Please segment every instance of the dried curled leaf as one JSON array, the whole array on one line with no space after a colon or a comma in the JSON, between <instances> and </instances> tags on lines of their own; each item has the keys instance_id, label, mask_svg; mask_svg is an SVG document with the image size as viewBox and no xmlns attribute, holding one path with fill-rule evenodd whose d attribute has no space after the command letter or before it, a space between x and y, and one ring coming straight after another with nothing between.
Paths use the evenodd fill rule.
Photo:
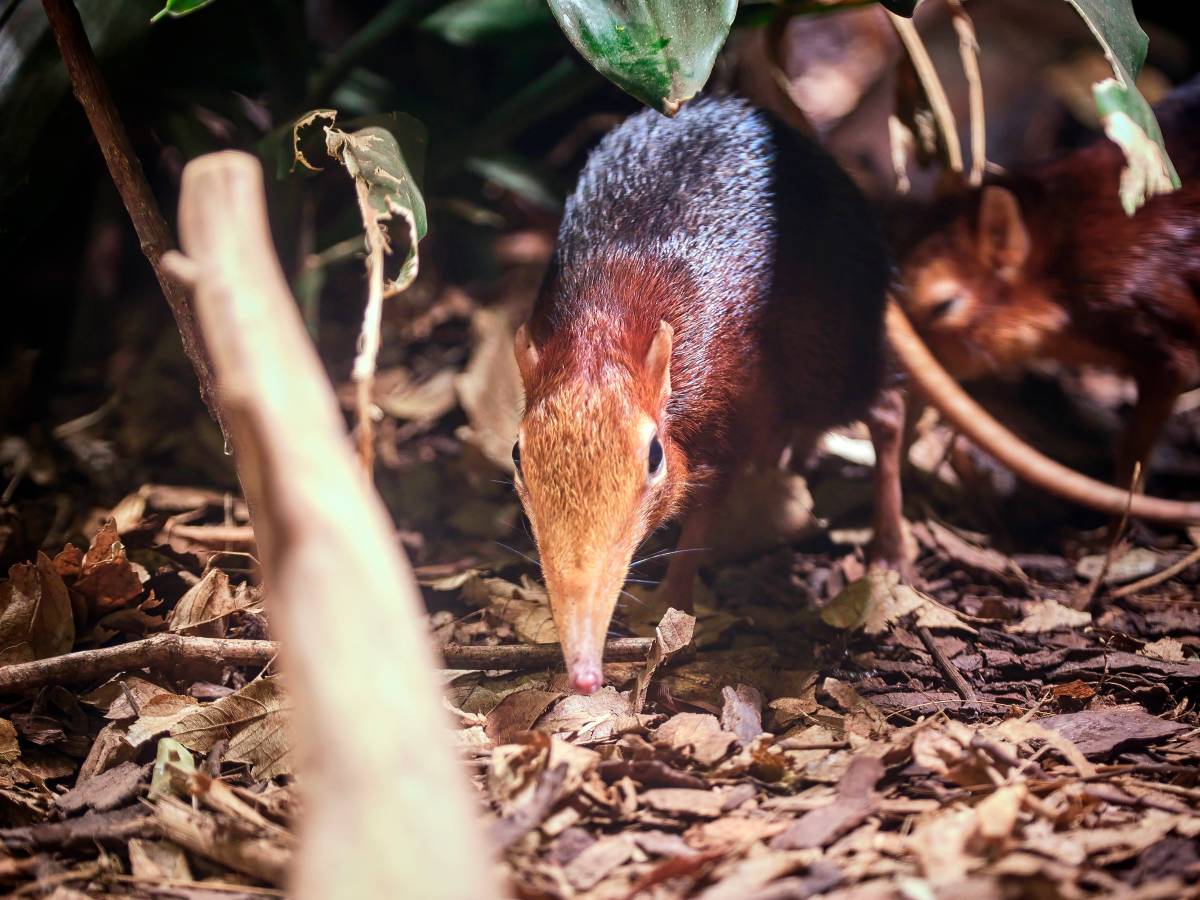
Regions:
<instances>
[{"instance_id":1,"label":"dried curled leaf","mask_svg":"<svg viewBox=\"0 0 1200 900\"><path fill-rule=\"evenodd\" d=\"M9 580L0 584L0 664L22 663L68 653L75 641L75 629L71 605L66 586L51 561L45 554L39 553L36 562L14 565L9 569Z\"/></svg>"},{"instance_id":2,"label":"dried curled leaf","mask_svg":"<svg viewBox=\"0 0 1200 900\"><path fill-rule=\"evenodd\" d=\"M867 634L879 634L904 616L915 613L917 625L975 633L974 629L963 621L951 610L934 602L930 597L900 581L898 572L874 570L848 585L820 611L821 618L827 624L842 629L861 629Z\"/></svg>"},{"instance_id":3,"label":"dried curled leaf","mask_svg":"<svg viewBox=\"0 0 1200 900\"><path fill-rule=\"evenodd\" d=\"M396 274L385 279L384 294L390 296L403 291L416 277L419 261L417 245L427 232L428 224L425 203L396 137L388 128L373 125L349 133L335 126L337 111L329 109L312 110L293 125L293 148L296 162L314 171L318 171L301 150L301 133L324 120L325 148L330 157L341 163L354 180L364 227L368 235L368 253L372 244L370 235L379 232L388 248L388 224L400 218L407 224L409 251Z\"/></svg>"},{"instance_id":4,"label":"dried curled leaf","mask_svg":"<svg viewBox=\"0 0 1200 900\"><path fill-rule=\"evenodd\" d=\"M186 747L195 751L207 751L219 740L225 739L229 741L226 753L228 759L250 764L252 778L267 779L292 772L292 748L287 727L291 707L277 677L264 677L252 682L236 692L197 709L171 726L170 734Z\"/></svg>"},{"instance_id":5,"label":"dried curled leaf","mask_svg":"<svg viewBox=\"0 0 1200 900\"><path fill-rule=\"evenodd\" d=\"M235 612L248 611L262 612L262 601L260 593L245 583L241 583L234 589L230 584L228 576L218 569L213 569L185 593L167 619L168 628L171 632L196 634L220 637L225 633L224 620Z\"/></svg>"}]
</instances>

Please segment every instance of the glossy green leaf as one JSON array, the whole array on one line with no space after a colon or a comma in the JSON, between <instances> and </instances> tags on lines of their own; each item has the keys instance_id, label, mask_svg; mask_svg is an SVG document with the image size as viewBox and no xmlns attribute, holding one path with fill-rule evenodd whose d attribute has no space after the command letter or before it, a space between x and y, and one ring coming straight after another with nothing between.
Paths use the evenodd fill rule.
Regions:
<instances>
[{"instance_id":1,"label":"glossy green leaf","mask_svg":"<svg viewBox=\"0 0 1200 900\"><path fill-rule=\"evenodd\" d=\"M156 22L165 16L178 17L192 13L214 2L214 0L166 0L164 7L151 18L151 22Z\"/></svg>"},{"instance_id":2,"label":"glossy green leaf","mask_svg":"<svg viewBox=\"0 0 1200 900\"><path fill-rule=\"evenodd\" d=\"M736 14L738 0L564 0L549 0L550 10L575 48L601 73L630 94L669 116L704 86Z\"/></svg>"},{"instance_id":3,"label":"glossy green leaf","mask_svg":"<svg viewBox=\"0 0 1200 900\"><path fill-rule=\"evenodd\" d=\"M1120 146L1126 156L1126 166L1121 175L1119 193L1124 210L1130 215L1151 196L1172 191L1180 186L1180 180L1167 154L1161 132L1150 106L1134 85L1145 59L1149 40L1137 23L1130 0L1067 0L1085 21L1102 48L1113 71L1113 77L1095 83L1093 92L1102 124L1108 137Z\"/></svg>"},{"instance_id":4,"label":"glossy green leaf","mask_svg":"<svg viewBox=\"0 0 1200 900\"><path fill-rule=\"evenodd\" d=\"M464 46L505 40L523 33L550 26L550 15L544 0L454 0L435 11L420 24L422 29L439 35L449 43Z\"/></svg>"}]
</instances>

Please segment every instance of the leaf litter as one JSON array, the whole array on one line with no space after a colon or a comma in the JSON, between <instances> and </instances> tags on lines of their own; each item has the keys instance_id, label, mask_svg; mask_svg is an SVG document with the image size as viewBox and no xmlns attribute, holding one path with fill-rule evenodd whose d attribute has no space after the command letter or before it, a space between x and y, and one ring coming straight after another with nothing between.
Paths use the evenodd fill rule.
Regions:
<instances>
[{"instance_id":1,"label":"leaf litter","mask_svg":"<svg viewBox=\"0 0 1200 900\"><path fill-rule=\"evenodd\" d=\"M1200 722L1194 709L1200 677L1200 625L1194 568L1124 597L1104 593L1184 557L1178 537L1144 530L1116 555L1092 609L1074 610L1071 597L1095 574L1103 543L1053 544L1019 558L1004 552L970 519L949 524L930 515L912 523L920 553L912 582L864 567L860 549L812 527L707 567L694 618L671 609L651 585L631 584L614 620L614 632L655 638L647 661L606 664L607 686L591 697L573 696L560 665L533 672L492 669L446 672L446 702L508 894L527 897L644 898L1185 897L1200 885ZM206 882L246 886L247 896L280 891L301 813L302 772L294 771L286 687L271 667L147 667L5 696L0 725L0 886L32 890L53 866L73 892L117 897L200 896ZM396 509L407 495L428 499L427 518L398 524L426 594L434 642L489 646L557 640L531 542L522 533L504 477L519 391L505 346L517 317L504 302L489 308L471 302L446 313L476 343L471 359L407 360L387 415L421 424L389 455L380 450L380 489ZM247 526L245 504L219 491L147 483L107 509L74 542L15 560L0 587L0 650L7 665L164 633L232 640L268 637L269 599L257 583L253 558L211 537ZM825 453L808 478L817 501L862 466ZM647 550L633 576L653 582L664 573L668 540Z\"/></svg>"}]
</instances>

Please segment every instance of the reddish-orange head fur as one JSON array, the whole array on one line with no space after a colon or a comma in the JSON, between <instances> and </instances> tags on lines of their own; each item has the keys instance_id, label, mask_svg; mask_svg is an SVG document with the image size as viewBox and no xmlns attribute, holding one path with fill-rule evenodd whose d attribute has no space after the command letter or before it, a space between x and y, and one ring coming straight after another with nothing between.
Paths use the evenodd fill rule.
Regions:
<instances>
[{"instance_id":1,"label":"reddish-orange head fur","mask_svg":"<svg viewBox=\"0 0 1200 900\"><path fill-rule=\"evenodd\" d=\"M906 256L901 271L904 307L936 356L955 376L968 377L1013 368L1041 354L1067 324L1067 312L1050 295L1031 266L1032 242L1016 196L1005 187L987 186L980 193L977 214L961 213L922 241Z\"/></svg>"},{"instance_id":2,"label":"reddish-orange head fur","mask_svg":"<svg viewBox=\"0 0 1200 900\"><path fill-rule=\"evenodd\" d=\"M644 329L646 334L612 334L609 323L597 321L595 329L583 330L584 341L556 340L553 345L538 348L524 325L516 334L515 351L527 398L514 457L519 459L516 486L534 531L546 586L572 684L577 691L590 694L600 687L603 647L610 620L635 550L647 534L672 516L686 492L686 459L671 435L665 411L671 391L670 368L673 330L664 320Z\"/></svg>"}]
</instances>

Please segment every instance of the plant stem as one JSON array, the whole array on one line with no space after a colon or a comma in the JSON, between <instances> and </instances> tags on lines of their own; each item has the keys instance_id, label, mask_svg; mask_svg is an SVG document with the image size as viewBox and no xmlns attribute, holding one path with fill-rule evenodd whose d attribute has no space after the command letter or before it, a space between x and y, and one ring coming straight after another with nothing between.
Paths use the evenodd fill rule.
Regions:
<instances>
[{"instance_id":1,"label":"plant stem","mask_svg":"<svg viewBox=\"0 0 1200 900\"><path fill-rule=\"evenodd\" d=\"M160 260L174 245L172 234L160 210L101 72L93 50L87 38L80 15L72 0L43 0L43 5L70 77L74 93L86 114L111 176L138 236L141 250L151 265L176 322L185 352L198 378L201 398L228 440L228 433L219 404L216 384L187 290L164 269Z\"/></svg>"}]
</instances>

